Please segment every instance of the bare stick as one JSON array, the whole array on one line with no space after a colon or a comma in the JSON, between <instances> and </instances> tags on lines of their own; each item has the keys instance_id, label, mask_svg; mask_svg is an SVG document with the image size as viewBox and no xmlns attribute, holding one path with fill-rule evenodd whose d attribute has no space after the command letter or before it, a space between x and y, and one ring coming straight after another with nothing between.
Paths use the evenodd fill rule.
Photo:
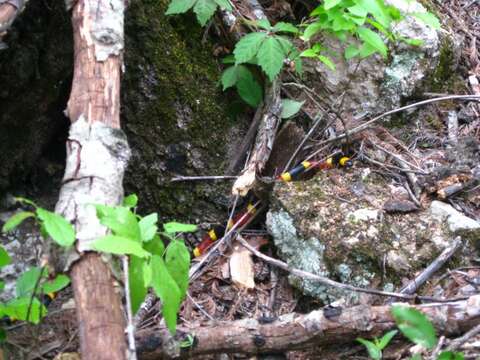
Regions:
<instances>
[{"instance_id":1,"label":"bare stick","mask_svg":"<svg viewBox=\"0 0 480 360\"><path fill-rule=\"evenodd\" d=\"M454 351L456 350L465 343L473 337L480 333L480 324L478 324L467 332L462 336L452 341L446 350L449 351Z\"/></svg>"},{"instance_id":2,"label":"bare stick","mask_svg":"<svg viewBox=\"0 0 480 360\"><path fill-rule=\"evenodd\" d=\"M425 100L392 110L375 117L361 125L353 129L349 130L348 134L351 136L356 133L360 132L370 127L374 123L383 118L390 115L410 109L428 104L437 102L450 100L471 101L480 101L480 95L450 95L448 96L442 97ZM334 142L346 138L346 133L342 133L336 137L322 141L317 145L322 145Z\"/></svg>"},{"instance_id":3,"label":"bare stick","mask_svg":"<svg viewBox=\"0 0 480 360\"><path fill-rule=\"evenodd\" d=\"M400 290L400 293L405 294L414 294L418 289L421 286L437 271L461 248L463 244L461 238L457 237L451 245L443 250L441 254L426 268L413 280L410 282Z\"/></svg>"},{"instance_id":4,"label":"bare stick","mask_svg":"<svg viewBox=\"0 0 480 360\"><path fill-rule=\"evenodd\" d=\"M238 176L234 176L225 175L221 176L181 176L175 177L170 180L171 182L190 181L198 181L219 180L230 180L238 178Z\"/></svg>"},{"instance_id":5,"label":"bare stick","mask_svg":"<svg viewBox=\"0 0 480 360\"><path fill-rule=\"evenodd\" d=\"M340 289L349 291L366 293L368 294L393 297L410 300L419 298L420 299L424 298L415 295L390 292L364 288L360 288L350 285L337 282L328 278L290 267L284 262L280 260L272 258L260 252L254 248L240 236L236 238L241 244L256 256L267 262L303 279L306 279L318 282L324 285Z\"/></svg>"},{"instance_id":6,"label":"bare stick","mask_svg":"<svg viewBox=\"0 0 480 360\"><path fill-rule=\"evenodd\" d=\"M136 314L134 318L133 323L135 327L138 327L156 303L157 299L156 295L152 293L148 293Z\"/></svg>"},{"instance_id":7,"label":"bare stick","mask_svg":"<svg viewBox=\"0 0 480 360\"><path fill-rule=\"evenodd\" d=\"M124 276L124 283L126 303L127 321L127 326L125 330L127 334L128 340L128 360L136 360L137 358L136 353L134 331L135 331L135 327L133 323L132 307L130 294L129 273L129 261L127 256L123 256L122 261Z\"/></svg>"}]
</instances>

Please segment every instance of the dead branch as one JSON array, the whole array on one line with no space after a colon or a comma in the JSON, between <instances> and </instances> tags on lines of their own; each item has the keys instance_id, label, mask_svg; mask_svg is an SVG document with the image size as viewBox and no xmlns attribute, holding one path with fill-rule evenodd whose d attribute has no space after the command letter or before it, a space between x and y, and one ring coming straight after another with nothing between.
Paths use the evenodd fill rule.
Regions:
<instances>
[{"instance_id":1,"label":"dead branch","mask_svg":"<svg viewBox=\"0 0 480 360\"><path fill-rule=\"evenodd\" d=\"M338 316L325 316L323 310L317 310L305 315L295 314L288 314L280 317L272 323L263 323L255 319L246 319L229 322L217 322L211 325L178 329L194 336L195 340L192 347L181 350L176 342L166 330L150 329L137 333L139 357L145 360L153 359L194 358L201 355L217 353L232 353L255 354L308 348L331 344L337 345L351 343L358 337L371 338L382 334L395 325L390 313L391 306L373 306L362 305L340 310ZM446 303L437 303L425 305L412 306L421 311L434 323L439 334L448 335L458 334L477 325L480 319L480 296L476 295L462 301Z\"/></svg>"},{"instance_id":2,"label":"dead branch","mask_svg":"<svg viewBox=\"0 0 480 360\"><path fill-rule=\"evenodd\" d=\"M454 340L450 343L446 349L448 351L454 351L461 347L462 345L475 336L479 334L480 334L480 323L472 328L462 336Z\"/></svg>"}]
</instances>

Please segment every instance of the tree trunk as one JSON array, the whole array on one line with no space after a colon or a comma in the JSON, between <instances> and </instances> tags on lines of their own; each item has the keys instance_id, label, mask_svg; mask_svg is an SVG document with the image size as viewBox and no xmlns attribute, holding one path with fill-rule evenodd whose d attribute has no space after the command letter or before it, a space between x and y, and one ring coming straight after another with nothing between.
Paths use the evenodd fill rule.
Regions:
<instances>
[{"instance_id":1,"label":"tree trunk","mask_svg":"<svg viewBox=\"0 0 480 360\"><path fill-rule=\"evenodd\" d=\"M125 135L120 129L120 78L123 44L123 27L124 5L123 0L77 0L74 4L72 18L74 37L74 74L72 88L66 112L72 122L67 145L67 157L65 173L56 211L64 215L75 227L77 240L75 252L69 253L64 267L70 269L77 311L82 359L125 359L127 355L126 339L124 334L125 324L120 294L114 287L115 280L109 267L98 254L90 253L92 241L106 234L106 229L97 221L95 209L91 204L101 204L118 205L123 199L123 176L130 154Z\"/></svg>"}]
</instances>

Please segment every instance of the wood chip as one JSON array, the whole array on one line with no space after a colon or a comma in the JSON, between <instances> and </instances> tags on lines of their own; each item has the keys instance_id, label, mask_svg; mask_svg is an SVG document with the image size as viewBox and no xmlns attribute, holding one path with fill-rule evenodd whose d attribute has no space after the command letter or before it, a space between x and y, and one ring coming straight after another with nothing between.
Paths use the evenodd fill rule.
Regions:
<instances>
[{"instance_id":1,"label":"wood chip","mask_svg":"<svg viewBox=\"0 0 480 360\"><path fill-rule=\"evenodd\" d=\"M253 262L250 251L240 246L236 246L231 257L229 262L230 266L230 273L232 281L237 285L248 289L252 289L255 287L254 278L254 269Z\"/></svg>"}]
</instances>

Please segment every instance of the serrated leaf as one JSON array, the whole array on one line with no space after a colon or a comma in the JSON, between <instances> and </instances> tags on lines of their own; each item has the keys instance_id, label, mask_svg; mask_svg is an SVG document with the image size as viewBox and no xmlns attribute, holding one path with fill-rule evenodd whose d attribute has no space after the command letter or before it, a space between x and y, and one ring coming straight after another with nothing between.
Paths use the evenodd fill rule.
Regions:
<instances>
[{"instance_id":1,"label":"serrated leaf","mask_svg":"<svg viewBox=\"0 0 480 360\"><path fill-rule=\"evenodd\" d=\"M325 10L328 10L334 7L342 1L343 0L325 0L324 2L324 6Z\"/></svg>"},{"instance_id":2,"label":"serrated leaf","mask_svg":"<svg viewBox=\"0 0 480 360\"><path fill-rule=\"evenodd\" d=\"M46 273L44 270L42 274L42 268L38 267L34 267L21 274L21 276L17 279L16 286L16 295L18 298L23 297L31 297L34 290L36 286L37 286L37 293L39 292L41 286L36 285L40 283L40 276L45 277Z\"/></svg>"},{"instance_id":3,"label":"serrated leaf","mask_svg":"<svg viewBox=\"0 0 480 360\"><path fill-rule=\"evenodd\" d=\"M37 208L36 212L38 217L41 221L43 225L45 230L48 234L55 242L61 246L66 247L73 245L75 241L75 232L72 225L66 219L59 215L41 208Z\"/></svg>"},{"instance_id":4,"label":"serrated leaf","mask_svg":"<svg viewBox=\"0 0 480 360\"><path fill-rule=\"evenodd\" d=\"M236 65L247 62L255 57L260 47L267 36L267 34L262 32L254 32L256 33L251 33L244 36L239 40L235 47L234 52L235 59Z\"/></svg>"},{"instance_id":5,"label":"serrated leaf","mask_svg":"<svg viewBox=\"0 0 480 360\"><path fill-rule=\"evenodd\" d=\"M299 31L293 24L289 23L281 22L279 22L273 27L273 31L278 32L285 32L297 34Z\"/></svg>"},{"instance_id":6,"label":"serrated leaf","mask_svg":"<svg viewBox=\"0 0 480 360\"><path fill-rule=\"evenodd\" d=\"M331 70L334 71L335 69L335 65L332 60L328 57L323 55L318 55L318 59L324 64Z\"/></svg>"},{"instance_id":7,"label":"serrated leaf","mask_svg":"<svg viewBox=\"0 0 480 360\"><path fill-rule=\"evenodd\" d=\"M238 73L236 86L239 96L249 105L255 108L260 104L263 99L263 89L260 85L255 79L251 72L247 68L240 65Z\"/></svg>"},{"instance_id":8,"label":"serrated leaf","mask_svg":"<svg viewBox=\"0 0 480 360\"><path fill-rule=\"evenodd\" d=\"M406 306L393 306L391 310L393 316L396 322L398 327L405 337L406 336L411 341L428 349L432 349L437 345L437 340L434 327L424 314L413 308Z\"/></svg>"},{"instance_id":9,"label":"serrated leaf","mask_svg":"<svg viewBox=\"0 0 480 360\"><path fill-rule=\"evenodd\" d=\"M227 0L215 0L215 2L219 5L221 9L229 11L232 11L232 7L230 2Z\"/></svg>"},{"instance_id":10,"label":"serrated leaf","mask_svg":"<svg viewBox=\"0 0 480 360\"><path fill-rule=\"evenodd\" d=\"M147 262L146 260L136 256L131 256L129 260L129 277L130 297L131 301L132 311L135 314L144 300L148 290L148 286L144 280L144 267Z\"/></svg>"},{"instance_id":11,"label":"serrated leaf","mask_svg":"<svg viewBox=\"0 0 480 360\"><path fill-rule=\"evenodd\" d=\"M269 36L261 45L259 49L257 54L258 64L267 75L271 82L279 74L283 66L283 63L286 56L283 48L280 42L273 36Z\"/></svg>"},{"instance_id":12,"label":"serrated leaf","mask_svg":"<svg viewBox=\"0 0 480 360\"><path fill-rule=\"evenodd\" d=\"M2 228L2 232L6 232L10 231L14 229L19 225L26 219L32 217L36 216L35 215L34 213L25 211L26 212L21 212L17 213L8 219L6 223L4 224Z\"/></svg>"},{"instance_id":13,"label":"serrated leaf","mask_svg":"<svg viewBox=\"0 0 480 360\"><path fill-rule=\"evenodd\" d=\"M34 324L39 324L41 317L40 315L44 316L47 314L47 310L45 306L35 297L33 299L29 297L24 297L22 298L18 298L11 301L6 304L3 310L5 315L9 316L11 319L15 319L24 321L28 321ZM28 319L26 318L28 313Z\"/></svg>"},{"instance_id":14,"label":"serrated leaf","mask_svg":"<svg viewBox=\"0 0 480 360\"><path fill-rule=\"evenodd\" d=\"M153 255L163 256L165 249L163 242L158 234L156 234L151 241L148 242L144 244L144 249Z\"/></svg>"},{"instance_id":15,"label":"serrated leaf","mask_svg":"<svg viewBox=\"0 0 480 360\"><path fill-rule=\"evenodd\" d=\"M44 282L41 287L44 294L48 294L55 293L59 291L64 288L70 284L70 278L67 276L62 274L55 277L55 279Z\"/></svg>"},{"instance_id":16,"label":"serrated leaf","mask_svg":"<svg viewBox=\"0 0 480 360\"><path fill-rule=\"evenodd\" d=\"M8 253L4 248L3 246L0 246L0 267L6 266L7 265L11 263L11 258Z\"/></svg>"},{"instance_id":17,"label":"serrated leaf","mask_svg":"<svg viewBox=\"0 0 480 360\"><path fill-rule=\"evenodd\" d=\"M192 8L196 0L172 0L169 5L168 10L164 13L167 15L179 14L187 12L190 8Z\"/></svg>"},{"instance_id":18,"label":"serrated leaf","mask_svg":"<svg viewBox=\"0 0 480 360\"><path fill-rule=\"evenodd\" d=\"M431 13L427 12L423 12L425 13L416 13L410 14L421 21L428 26L436 30L440 29L441 25L437 17Z\"/></svg>"},{"instance_id":19,"label":"serrated leaf","mask_svg":"<svg viewBox=\"0 0 480 360\"><path fill-rule=\"evenodd\" d=\"M187 232L193 232L197 231L197 227L196 225L180 223L176 222L169 222L164 224L163 223L163 227L165 232L170 234L174 233Z\"/></svg>"},{"instance_id":20,"label":"serrated leaf","mask_svg":"<svg viewBox=\"0 0 480 360\"><path fill-rule=\"evenodd\" d=\"M197 16L197 19L203 27L214 14L217 8L217 3L213 0L197 0L194 5L193 10Z\"/></svg>"},{"instance_id":21,"label":"serrated leaf","mask_svg":"<svg viewBox=\"0 0 480 360\"><path fill-rule=\"evenodd\" d=\"M152 272L152 284L155 292L161 299L163 306L163 316L167 326L171 334L175 334L177 319L177 315L181 302L181 293L176 282L170 274L162 258L156 255L151 258Z\"/></svg>"},{"instance_id":22,"label":"serrated leaf","mask_svg":"<svg viewBox=\"0 0 480 360\"><path fill-rule=\"evenodd\" d=\"M125 207L129 208L133 208L137 206L138 200L138 198L136 194L132 194L124 198L122 205Z\"/></svg>"},{"instance_id":23,"label":"serrated leaf","mask_svg":"<svg viewBox=\"0 0 480 360\"><path fill-rule=\"evenodd\" d=\"M376 344L379 349L382 350L389 344L392 339L398 332L397 330L391 330L382 336L382 337L378 342L377 344Z\"/></svg>"},{"instance_id":24,"label":"serrated leaf","mask_svg":"<svg viewBox=\"0 0 480 360\"><path fill-rule=\"evenodd\" d=\"M119 255L134 255L143 258L149 257L150 256L149 252L145 251L139 242L132 239L114 235L107 235L101 238L100 238L93 243L92 246L95 250Z\"/></svg>"},{"instance_id":25,"label":"serrated leaf","mask_svg":"<svg viewBox=\"0 0 480 360\"><path fill-rule=\"evenodd\" d=\"M221 79L221 82L223 87L223 91L233 86L237 83L237 79L238 67L236 66L231 66L223 71Z\"/></svg>"},{"instance_id":26,"label":"serrated leaf","mask_svg":"<svg viewBox=\"0 0 480 360\"><path fill-rule=\"evenodd\" d=\"M172 241L167 248L165 256L165 263L168 270L170 274L177 284L180 291L181 301L185 297L188 286L189 278L190 254L183 242L176 240Z\"/></svg>"},{"instance_id":27,"label":"serrated leaf","mask_svg":"<svg viewBox=\"0 0 480 360\"><path fill-rule=\"evenodd\" d=\"M293 116L297 114L300 110L305 101L301 101L301 102L289 99L282 99L282 107L281 118L285 119Z\"/></svg>"},{"instance_id":28,"label":"serrated leaf","mask_svg":"<svg viewBox=\"0 0 480 360\"><path fill-rule=\"evenodd\" d=\"M377 51L384 57L388 56L386 55L388 50L382 39L378 34L371 30L365 27L359 27L356 31L359 36L364 42L368 44Z\"/></svg>"},{"instance_id":29,"label":"serrated leaf","mask_svg":"<svg viewBox=\"0 0 480 360\"><path fill-rule=\"evenodd\" d=\"M376 345L372 342L368 340L360 338L358 338L355 340L365 346L370 357L375 360L380 360L382 357L382 353L380 349L378 349Z\"/></svg>"},{"instance_id":30,"label":"serrated leaf","mask_svg":"<svg viewBox=\"0 0 480 360\"><path fill-rule=\"evenodd\" d=\"M138 222L138 224L140 231L140 235L143 242L147 242L151 240L155 235L157 232L158 228L156 224L158 220L158 216L157 213L153 213L143 218Z\"/></svg>"}]
</instances>

